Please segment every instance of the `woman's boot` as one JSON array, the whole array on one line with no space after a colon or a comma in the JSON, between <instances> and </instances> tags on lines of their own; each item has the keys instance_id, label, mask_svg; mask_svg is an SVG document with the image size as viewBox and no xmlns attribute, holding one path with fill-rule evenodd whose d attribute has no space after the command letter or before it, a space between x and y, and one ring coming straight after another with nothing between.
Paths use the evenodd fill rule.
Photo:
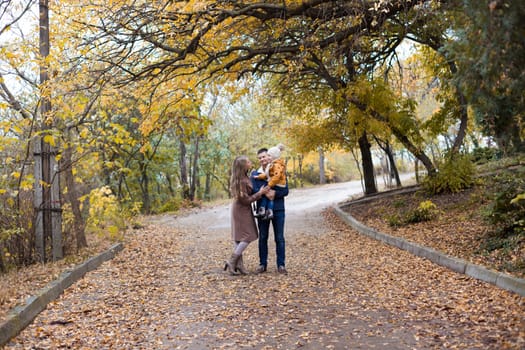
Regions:
<instances>
[{"instance_id":1,"label":"woman's boot","mask_svg":"<svg viewBox=\"0 0 525 350\"><path fill-rule=\"evenodd\" d=\"M236 275L240 274L236 271L236 267L238 263L238 261L241 256L242 255L237 255L234 253L233 253L230 258L229 260L225 261L224 271L228 270L228 272L232 275Z\"/></svg>"},{"instance_id":2,"label":"woman's boot","mask_svg":"<svg viewBox=\"0 0 525 350\"><path fill-rule=\"evenodd\" d=\"M245 275L249 274L249 272L245 267L243 262L243 258L242 254L241 254L237 262L236 269L240 274Z\"/></svg>"}]
</instances>

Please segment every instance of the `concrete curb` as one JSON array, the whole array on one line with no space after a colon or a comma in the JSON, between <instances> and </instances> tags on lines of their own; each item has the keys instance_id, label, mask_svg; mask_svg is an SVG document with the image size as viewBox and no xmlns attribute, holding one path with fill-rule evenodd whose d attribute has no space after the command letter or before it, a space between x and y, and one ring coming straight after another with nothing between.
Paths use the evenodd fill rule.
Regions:
<instances>
[{"instance_id":1,"label":"concrete curb","mask_svg":"<svg viewBox=\"0 0 525 350\"><path fill-rule=\"evenodd\" d=\"M86 273L95 269L104 262L114 258L123 248L123 243L117 243L104 252L96 256L89 259L73 268L62 273L57 280L51 282L46 286L40 290L33 296L27 299L25 305L21 305L14 308L10 311L5 320L0 326L0 346L5 345L12 338L22 331L26 326L30 324L37 315L47 307L47 304L57 298L64 290L83 277Z\"/></svg>"},{"instance_id":2,"label":"concrete curb","mask_svg":"<svg viewBox=\"0 0 525 350\"><path fill-rule=\"evenodd\" d=\"M493 284L500 288L517 293L522 296L525 296L525 279L517 278L504 273L488 269L483 266L473 264L464 260L447 255L435 250L401 238L382 233L364 225L348 213L343 211L340 205L333 207L337 215L344 221L357 231L365 235L411 253L414 255L425 258L437 264L450 269L456 272L461 273L485 282ZM342 207L349 205L349 203L344 203Z\"/></svg>"}]
</instances>

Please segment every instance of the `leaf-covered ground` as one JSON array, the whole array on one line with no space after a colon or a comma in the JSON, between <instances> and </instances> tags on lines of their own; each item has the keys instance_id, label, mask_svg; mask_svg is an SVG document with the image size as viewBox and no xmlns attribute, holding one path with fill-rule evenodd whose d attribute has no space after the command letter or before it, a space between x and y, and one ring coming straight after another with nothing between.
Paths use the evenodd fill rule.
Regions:
<instances>
[{"instance_id":1,"label":"leaf-covered ground","mask_svg":"<svg viewBox=\"0 0 525 350\"><path fill-rule=\"evenodd\" d=\"M84 249L76 254L70 255L65 259L56 262L52 262L45 264L36 264L9 271L8 273L0 275L0 320L4 319L9 311L16 306L24 304L28 298L35 294L35 292L44 287L50 282L58 278L62 272L83 262L87 259L102 252L110 247L114 242L96 235L88 235L89 247Z\"/></svg>"},{"instance_id":2,"label":"leaf-covered ground","mask_svg":"<svg viewBox=\"0 0 525 350\"><path fill-rule=\"evenodd\" d=\"M502 242L500 249L488 249L487 236L492 229L485 220L482 213L488 202L485 195L483 186L477 186L459 193L453 193L430 196L420 191L388 196L382 195L372 201L348 206L345 210L361 222L381 232L400 237L440 251L452 256L457 257L521 278L525 278L525 239L519 238ZM401 218L416 209L420 203L429 200L437 206L436 216L432 220L398 226L392 224L397 218Z\"/></svg>"},{"instance_id":3,"label":"leaf-covered ground","mask_svg":"<svg viewBox=\"0 0 525 350\"><path fill-rule=\"evenodd\" d=\"M107 262L71 287L36 318L34 322L9 344L5 349L237 349L241 348L276 349L519 349L525 348L525 298L453 272L405 252L360 235L345 225L330 211L287 217L287 265L289 272L287 276L276 274L275 261L270 259L269 271L263 275L230 276L222 271L222 261L230 254L229 230L221 225L213 226L213 215L209 210L183 218L161 217L150 221L145 228L131 232L127 237L126 247L114 260ZM257 249L254 243L248 249L245 262L252 271L257 267ZM271 259L275 258L270 244Z\"/></svg>"}]
</instances>

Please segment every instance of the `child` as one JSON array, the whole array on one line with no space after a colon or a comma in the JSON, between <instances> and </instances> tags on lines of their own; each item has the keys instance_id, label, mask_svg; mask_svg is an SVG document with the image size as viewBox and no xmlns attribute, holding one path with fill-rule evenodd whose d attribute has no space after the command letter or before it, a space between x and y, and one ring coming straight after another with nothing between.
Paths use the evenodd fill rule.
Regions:
<instances>
[{"instance_id":1,"label":"child","mask_svg":"<svg viewBox=\"0 0 525 350\"><path fill-rule=\"evenodd\" d=\"M264 170L265 171L254 178L261 180L268 180L268 187L272 188L275 186L286 187L286 166L284 162L280 157L281 153L284 149L284 145L280 144L275 147L270 148L267 153L270 158L270 162ZM268 194L262 197L256 216L256 217L268 220L273 218L273 208L274 204L273 199L274 192L272 195Z\"/></svg>"}]
</instances>

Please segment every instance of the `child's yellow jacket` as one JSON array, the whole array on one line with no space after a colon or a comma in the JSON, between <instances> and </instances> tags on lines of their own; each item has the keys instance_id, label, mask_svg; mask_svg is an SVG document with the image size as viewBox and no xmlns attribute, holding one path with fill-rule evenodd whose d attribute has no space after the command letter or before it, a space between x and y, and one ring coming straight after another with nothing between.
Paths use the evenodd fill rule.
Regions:
<instances>
[{"instance_id":1,"label":"child's yellow jacket","mask_svg":"<svg viewBox=\"0 0 525 350\"><path fill-rule=\"evenodd\" d=\"M279 158L280 159L273 160L268 166L263 173L259 174L256 178L262 180L268 179L268 186L273 188L275 186L286 187L286 168L285 164L283 160Z\"/></svg>"}]
</instances>

